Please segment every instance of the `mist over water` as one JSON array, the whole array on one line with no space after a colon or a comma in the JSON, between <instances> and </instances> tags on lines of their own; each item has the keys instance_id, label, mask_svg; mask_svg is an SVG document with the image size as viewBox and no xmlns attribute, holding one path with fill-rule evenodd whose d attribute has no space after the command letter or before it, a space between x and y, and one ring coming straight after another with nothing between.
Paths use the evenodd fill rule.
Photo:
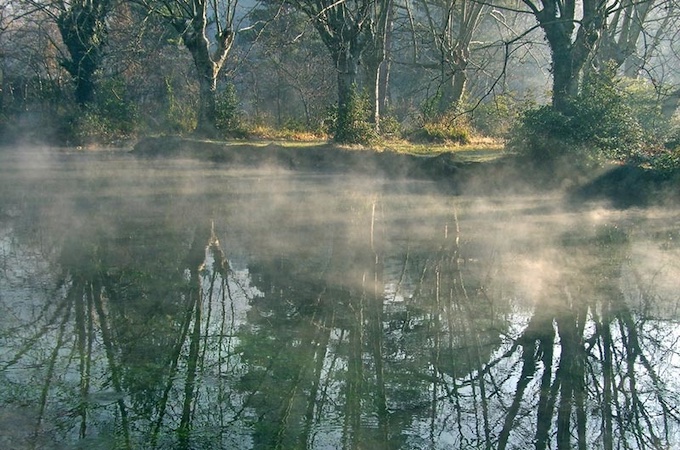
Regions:
<instances>
[{"instance_id":1,"label":"mist over water","mask_svg":"<svg viewBox=\"0 0 680 450\"><path fill-rule=\"evenodd\" d=\"M452 196L433 182L257 169L237 170L224 165L185 160L138 160L123 152L67 153L42 148L0 152L0 447L5 448L497 448L674 448L680 446L678 364L680 283L680 212L675 208L615 210L602 203L565 208L560 194Z\"/></svg>"}]
</instances>

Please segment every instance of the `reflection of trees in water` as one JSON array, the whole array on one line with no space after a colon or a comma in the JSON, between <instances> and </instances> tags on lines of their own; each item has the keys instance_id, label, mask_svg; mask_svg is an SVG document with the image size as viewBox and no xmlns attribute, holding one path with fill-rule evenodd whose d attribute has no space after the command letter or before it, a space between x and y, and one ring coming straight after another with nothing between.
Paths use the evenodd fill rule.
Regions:
<instances>
[{"instance_id":1,"label":"reflection of trees in water","mask_svg":"<svg viewBox=\"0 0 680 450\"><path fill-rule=\"evenodd\" d=\"M504 417L497 448L507 448L519 441L538 449L547 448L569 449L574 448L671 448L678 440L678 388L662 378L661 374L671 368L675 338L664 334L665 325L662 321L646 322L645 311L634 313L626 303L620 288L620 270L628 256L625 234L613 227L606 227L592 239L568 239L564 249L572 254L571 262L560 268L561 274L544 291L526 329L502 357L510 359L514 357L521 371L516 381L509 376L501 387L514 394L509 402L501 403Z\"/></svg>"},{"instance_id":2,"label":"reflection of trees in water","mask_svg":"<svg viewBox=\"0 0 680 450\"><path fill-rule=\"evenodd\" d=\"M333 229L328 260L312 265L298 265L286 260L260 261L249 266L254 282L264 295L252 301L248 329L244 330L241 349L250 370L241 387L250 393L259 448L310 448L328 446L347 448L405 448L439 442L438 422L457 420L455 413L443 420L441 405L455 401L460 409L478 408L480 417L488 419L486 386L469 373L481 372L484 363L498 343L498 331L506 326L500 318L506 312L491 300L481 281L471 276L475 269L465 266L456 231L442 232L442 239L424 250L400 249L401 258L392 258L389 264L398 265L396 280L390 280L390 290L385 287L385 254L392 252L385 235L394 232L376 216L376 202L354 210L352 221ZM469 400L457 390L473 390L475 405L464 404ZM478 430L491 441L488 422ZM454 382L454 377L464 377L463 386ZM429 430L422 430L417 421L425 421Z\"/></svg>"},{"instance_id":3,"label":"reflection of trees in water","mask_svg":"<svg viewBox=\"0 0 680 450\"><path fill-rule=\"evenodd\" d=\"M666 376L675 370L665 358L673 354L674 336L669 336L661 321L648 322L644 311L634 312L624 300L620 273L629 256L626 234L613 227L604 227L594 236L568 235L556 251L560 255L549 262L557 276L544 280L545 286L531 315L514 308L493 279L495 262L462 243L456 226L433 248L418 252L411 250L402 251L401 270L386 290L384 254L391 254L378 234L360 233L373 227L375 216L366 210L353 227L334 229L331 255L326 263L303 268L284 258L252 265L250 269L263 296L253 301L241 348L249 371L240 387L249 394L258 448L298 448L319 446L397 448L518 448L668 448L678 441L677 387ZM517 332L512 322L525 317L527 325ZM338 274L353 274L340 284Z\"/></svg>"},{"instance_id":4,"label":"reflection of trees in water","mask_svg":"<svg viewBox=\"0 0 680 450\"><path fill-rule=\"evenodd\" d=\"M374 205L368 205L368 211L351 211L355 216L345 225L336 224L328 237L331 241L319 247L329 249L327 259L314 264L303 264L284 259L263 260L249 265L253 281L264 296L252 300L248 327L243 330L241 348L249 369L240 388L249 393L248 405L253 411L255 448L311 448L323 446L356 448L387 441L385 391L381 351L382 279L382 255L376 253ZM366 420L377 421L376 427L365 427Z\"/></svg>"},{"instance_id":5,"label":"reflection of trees in water","mask_svg":"<svg viewBox=\"0 0 680 450\"><path fill-rule=\"evenodd\" d=\"M332 204L339 221L309 223L303 218L305 234L292 240L283 220L238 233L251 234L249 274L232 269L212 228L179 220L158 221L157 216L121 217L104 228L96 223L57 233L69 235L64 246L49 244L50 232L44 234L45 248L60 248L61 280L32 281L32 294L39 295L39 286L51 286L27 305L10 305L4 297L3 311L15 315L16 324L3 320L0 397L5 406L35 405L33 426L34 444L93 440L102 446L126 448L593 448L668 448L678 442L676 326L632 307L623 291L636 283L634 278L622 284L621 271L632 257L625 233L606 226L589 238L587 230L568 235L548 260L556 276L537 274L544 282L533 312L527 313L514 304L512 286L502 272L502 258L465 222L450 214L448 228L411 234L407 220L426 221L413 213L394 226L389 207L358 195L346 203ZM17 278L47 272L38 252L30 258L8 252L22 267ZM279 257L270 258L270 241L260 256L253 241L263 237L292 241L274 247ZM638 283L636 292L649 292Z\"/></svg>"},{"instance_id":6,"label":"reflection of trees in water","mask_svg":"<svg viewBox=\"0 0 680 450\"><path fill-rule=\"evenodd\" d=\"M3 338L13 353L6 352L0 363L0 371L9 383L2 394L5 405L35 405L34 446L39 449L49 442L95 439L117 448L161 447L190 448L200 437L220 448L224 443L215 438L228 430L226 424L235 415L228 388L221 382L239 370L232 361L235 330L232 290L244 286L231 271L216 238L209 228L195 230L194 237L171 229L139 227L130 222L120 225L116 235L98 239L86 233L75 233L64 243L59 262L64 274L58 287L46 293L42 308L15 326L3 330ZM226 442L235 436L222 436Z\"/></svg>"}]
</instances>

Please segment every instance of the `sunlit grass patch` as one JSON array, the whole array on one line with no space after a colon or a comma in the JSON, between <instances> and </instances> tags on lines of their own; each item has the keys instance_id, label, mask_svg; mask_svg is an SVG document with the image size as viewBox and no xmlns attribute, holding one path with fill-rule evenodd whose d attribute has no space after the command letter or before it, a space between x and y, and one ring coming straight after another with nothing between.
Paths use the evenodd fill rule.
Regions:
<instances>
[{"instance_id":1,"label":"sunlit grass patch","mask_svg":"<svg viewBox=\"0 0 680 450\"><path fill-rule=\"evenodd\" d=\"M322 132L304 129L300 127L286 127L276 128L262 124L255 124L249 127L248 132L249 136L254 139L302 142L314 141L316 142L328 140L328 136Z\"/></svg>"},{"instance_id":2,"label":"sunlit grass patch","mask_svg":"<svg viewBox=\"0 0 680 450\"><path fill-rule=\"evenodd\" d=\"M445 143L437 144L413 143L406 140L394 140L386 141L376 148L378 150L388 150L400 153L406 153L426 156L429 155L436 155L444 153L454 153L464 159L479 161L491 160L506 154L505 149L504 142L497 139L480 137L476 137L466 144L457 144Z\"/></svg>"}]
</instances>

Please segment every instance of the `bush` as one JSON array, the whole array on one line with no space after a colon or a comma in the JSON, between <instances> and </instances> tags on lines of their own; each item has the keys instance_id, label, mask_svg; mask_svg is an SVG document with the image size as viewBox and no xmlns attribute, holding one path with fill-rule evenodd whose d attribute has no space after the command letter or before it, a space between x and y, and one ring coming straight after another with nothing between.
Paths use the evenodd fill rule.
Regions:
<instances>
[{"instance_id":1,"label":"bush","mask_svg":"<svg viewBox=\"0 0 680 450\"><path fill-rule=\"evenodd\" d=\"M386 138L400 137L402 133L402 127L400 122L393 116L385 115L380 118L380 135Z\"/></svg>"},{"instance_id":2,"label":"bush","mask_svg":"<svg viewBox=\"0 0 680 450\"><path fill-rule=\"evenodd\" d=\"M379 138L375 128L374 124L370 123L370 107L369 100L367 95L362 95L353 87L346 109L346 113L343 118L339 113L337 108L331 112L329 119L326 121L333 131L334 140L340 143L370 145L376 143Z\"/></svg>"},{"instance_id":3,"label":"bush","mask_svg":"<svg viewBox=\"0 0 680 450\"><path fill-rule=\"evenodd\" d=\"M455 144L466 144L470 142L471 138L471 133L469 124L461 117L455 117L451 115L447 115L438 119L425 123L419 128L411 133L408 137L410 141L415 142L435 143L444 144L448 143Z\"/></svg>"},{"instance_id":4,"label":"bush","mask_svg":"<svg viewBox=\"0 0 680 450\"><path fill-rule=\"evenodd\" d=\"M218 130L227 135L234 137L245 137L247 133L244 128L241 119L235 86L229 82L222 91L217 94L216 99L216 125Z\"/></svg>"},{"instance_id":5,"label":"bush","mask_svg":"<svg viewBox=\"0 0 680 450\"><path fill-rule=\"evenodd\" d=\"M67 125L63 132L66 141L73 144L84 145L103 143L110 143L123 139L128 139L138 132L138 116L136 107L131 101L125 98L126 86L123 80L115 78L110 78L101 82L94 102L83 109L75 109L68 113L66 120Z\"/></svg>"},{"instance_id":6,"label":"bush","mask_svg":"<svg viewBox=\"0 0 680 450\"><path fill-rule=\"evenodd\" d=\"M641 79L635 79L625 78L620 81L622 86L625 103L630 107L635 117L645 133L646 142L650 145L655 146L659 146L671 139L675 131L675 127L673 121L663 116L661 105L661 97L658 88L654 86L649 82Z\"/></svg>"},{"instance_id":7,"label":"bush","mask_svg":"<svg viewBox=\"0 0 680 450\"><path fill-rule=\"evenodd\" d=\"M522 102L518 101L508 94L494 96L490 101L483 102L475 107L472 113L471 124L476 131L485 136L499 138L506 137L518 119L522 110L526 108L526 101Z\"/></svg>"},{"instance_id":8,"label":"bush","mask_svg":"<svg viewBox=\"0 0 680 450\"><path fill-rule=\"evenodd\" d=\"M567 163L574 168L585 167L599 164L605 160L628 160L639 154L642 147L643 137L642 129L631 108L624 102L624 97L610 77L606 74L593 76L585 83L582 93L562 112L556 111L551 105L527 110L521 115L517 126L513 131L508 147L516 151L535 163L545 165L547 169L554 168L556 163Z\"/></svg>"},{"instance_id":9,"label":"bush","mask_svg":"<svg viewBox=\"0 0 680 450\"><path fill-rule=\"evenodd\" d=\"M181 134L192 132L196 128L197 120L197 109L195 101L188 101L178 98L173 86L170 78L165 78L165 94L167 106L165 110L166 112L162 131L168 131Z\"/></svg>"}]
</instances>

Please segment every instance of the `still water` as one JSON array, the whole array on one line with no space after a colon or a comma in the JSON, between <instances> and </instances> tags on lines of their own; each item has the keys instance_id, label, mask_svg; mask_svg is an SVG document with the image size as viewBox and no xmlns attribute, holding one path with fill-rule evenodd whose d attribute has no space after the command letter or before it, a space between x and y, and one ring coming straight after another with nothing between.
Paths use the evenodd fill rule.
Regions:
<instances>
[{"instance_id":1,"label":"still water","mask_svg":"<svg viewBox=\"0 0 680 450\"><path fill-rule=\"evenodd\" d=\"M254 170L244 171L188 160L137 160L121 152L80 154L34 149L0 154L0 448L25 449L471 449L540 448L667 449L680 447L680 213L677 209L613 210L603 205L565 208L559 195L452 196L431 182Z\"/></svg>"}]
</instances>

